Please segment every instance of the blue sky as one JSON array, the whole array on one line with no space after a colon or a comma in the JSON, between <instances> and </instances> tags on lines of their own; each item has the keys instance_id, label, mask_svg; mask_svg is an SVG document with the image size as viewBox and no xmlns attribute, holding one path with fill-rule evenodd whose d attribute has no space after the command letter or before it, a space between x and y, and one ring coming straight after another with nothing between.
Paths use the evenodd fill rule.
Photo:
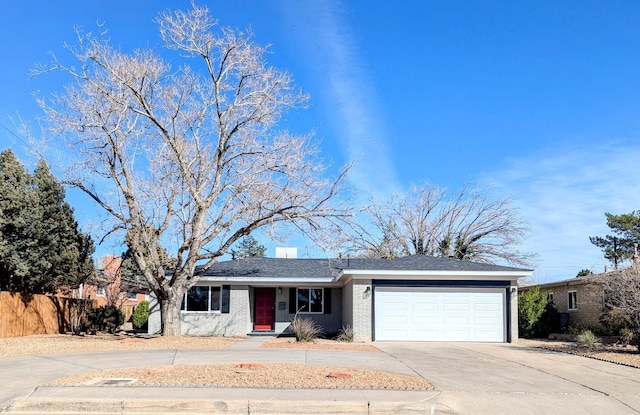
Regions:
<instances>
[{"instance_id":1,"label":"blue sky","mask_svg":"<svg viewBox=\"0 0 640 415\"><path fill-rule=\"evenodd\" d=\"M203 1L224 26L252 27L258 42L271 44L270 63L290 71L311 98L310 109L288 114L287 127L301 132L313 130L322 141L325 156L338 165L353 159L359 163L351 182L362 190L379 195L423 181L456 190L468 180L491 185L496 197L512 197L532 231L522 248L540 255L534 277L541 282L573 277L582 267L602 271L606 263L599 250L589 243L588 236L607 234L604 212L625 213L640 208L640 188L636 171L640 153L640 3L629 1L598 2L592 1L400 1ZM29 79L28 72L37 62L48 62L48 51L62 53L62 43L74 41L74 24L93 31L102 22L116 44L128 49L160 46L153 18L164 8L189 8L189 1L70 1L2 0L0 7L0 148L12 147L29 167L34 164L11 121L19 117L35 125L40 114L32 94L60 90L59 80L49 76ZM97 208L73 192L68 195L81 223L90 223Z\"/></svg>"}]
</instances>

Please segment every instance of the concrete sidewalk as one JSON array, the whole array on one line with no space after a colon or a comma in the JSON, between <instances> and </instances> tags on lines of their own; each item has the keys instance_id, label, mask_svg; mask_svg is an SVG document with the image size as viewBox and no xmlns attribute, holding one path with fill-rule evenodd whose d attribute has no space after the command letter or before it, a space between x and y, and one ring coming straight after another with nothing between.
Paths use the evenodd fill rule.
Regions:
<instances>
[{"instance_id":1,"label":"concrete sidewalk","mask_svg":"<svg viewBox=\"0 0 640 415\"><path fill-rule=\"evenodd\" d=\"M180 365L184 364L257 362L266 363L291 363L315 365L327 365L380 370L416 375L411 369L384 353L368 353L288 349L259 349L267 338L251 337L223 349L193 350L159 350L138 352L96 353L77 355L34 356L6 359L0 371L0 408L4 407L4 412L19 414L78 414L82 413L103 414L184 414L188 413L229 414L413 414L449 413L447 409L432 400L439 394L435 391L393 390L309 389L253 389L206 387L162 387L106 386L56 387L41 386L54 379L69 374L104 369L157 365Z\"/></svg>"}]
</instances>

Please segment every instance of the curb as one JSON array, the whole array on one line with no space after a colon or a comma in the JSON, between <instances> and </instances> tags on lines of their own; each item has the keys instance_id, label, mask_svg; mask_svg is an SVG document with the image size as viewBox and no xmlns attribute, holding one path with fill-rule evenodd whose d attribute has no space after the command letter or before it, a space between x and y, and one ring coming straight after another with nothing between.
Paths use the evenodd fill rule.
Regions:
<instances>
[{"instance_id":1,"label":"curb","mask_svg":"<svg viewBox=\"0 0 640 415\"><path fill-rule=\"evenodd\" d=\"M110 399L68 399L50 398L46 399L32 398L18 398L8 409L7 413L20 414L83 414L106 415L137 415L160 414L168 415L189 414L278 414L286 415L301 414L417 414L449 414L454 413L435 402L431 403L425 402L406 403L398 402L333 401L247 400L249 401L208 399L186 400L179 399L155 400L136 399L132 400Z\"/></svg>"}]
</instances>

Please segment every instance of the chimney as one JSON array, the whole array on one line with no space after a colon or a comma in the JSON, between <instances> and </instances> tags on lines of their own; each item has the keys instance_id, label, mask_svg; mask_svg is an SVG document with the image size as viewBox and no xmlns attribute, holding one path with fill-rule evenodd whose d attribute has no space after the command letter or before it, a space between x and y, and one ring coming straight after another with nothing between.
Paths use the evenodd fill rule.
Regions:
<instances>
[{"instance_id":1,"label":"chimney","mask_svg":"<svg viewBox=\"0 0 640 415\"><path fill-rule=\"evenodd\" d=\"M275 252L275 258L296 259L297 257L297 248L293 247L276 247Z\"/></svg>"}]
</instances>

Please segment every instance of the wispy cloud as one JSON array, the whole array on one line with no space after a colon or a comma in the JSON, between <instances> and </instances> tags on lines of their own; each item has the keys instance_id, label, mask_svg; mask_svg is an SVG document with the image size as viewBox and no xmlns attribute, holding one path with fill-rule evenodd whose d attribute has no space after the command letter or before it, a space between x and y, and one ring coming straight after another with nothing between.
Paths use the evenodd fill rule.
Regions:
<instances>
[{"instance_id":1,"label":"wispy cloud","mask_svg":"<svg viewBox=\"0 0 640 415\"><path fill-rule=\"evenodd\" d=\"M376 193L378 189L388 189L397 187L397 175L393 165L383 112L364 59L360 54L347 18L345 9L339 0L318 2L304 1L296 4L295 13L299 28L303 31L306 45L313 61L317 66L321 84L328 86L321 92L335 131L343 145L350 160L357 163L351 179L355 186L366 192Z\"/></svg>"},{"instance_id":2,"label":"wispy cloud","mask_svg":"<svg viewBox=\"0 0 640 415\"><path fill-rule=\"evenodd\" d=\"M531 226L531 236L524 245L522 249L538 253L541 259L536 269L535 276L539 282L546 282L574 277L580 269L586 268L601 273L607 263L599 249L590 243L589 236L604 235L610 232L606 225L605 212L617 214L630 212L640 208L640 184L637 179L637 166L640 159L640 146L611 142L586 147L560 146L543 150L529 156L507 160L502 168L484 174L484 180L492 181L502 194L514 196L524 218Z\"/></svg>"}]
</instances>

